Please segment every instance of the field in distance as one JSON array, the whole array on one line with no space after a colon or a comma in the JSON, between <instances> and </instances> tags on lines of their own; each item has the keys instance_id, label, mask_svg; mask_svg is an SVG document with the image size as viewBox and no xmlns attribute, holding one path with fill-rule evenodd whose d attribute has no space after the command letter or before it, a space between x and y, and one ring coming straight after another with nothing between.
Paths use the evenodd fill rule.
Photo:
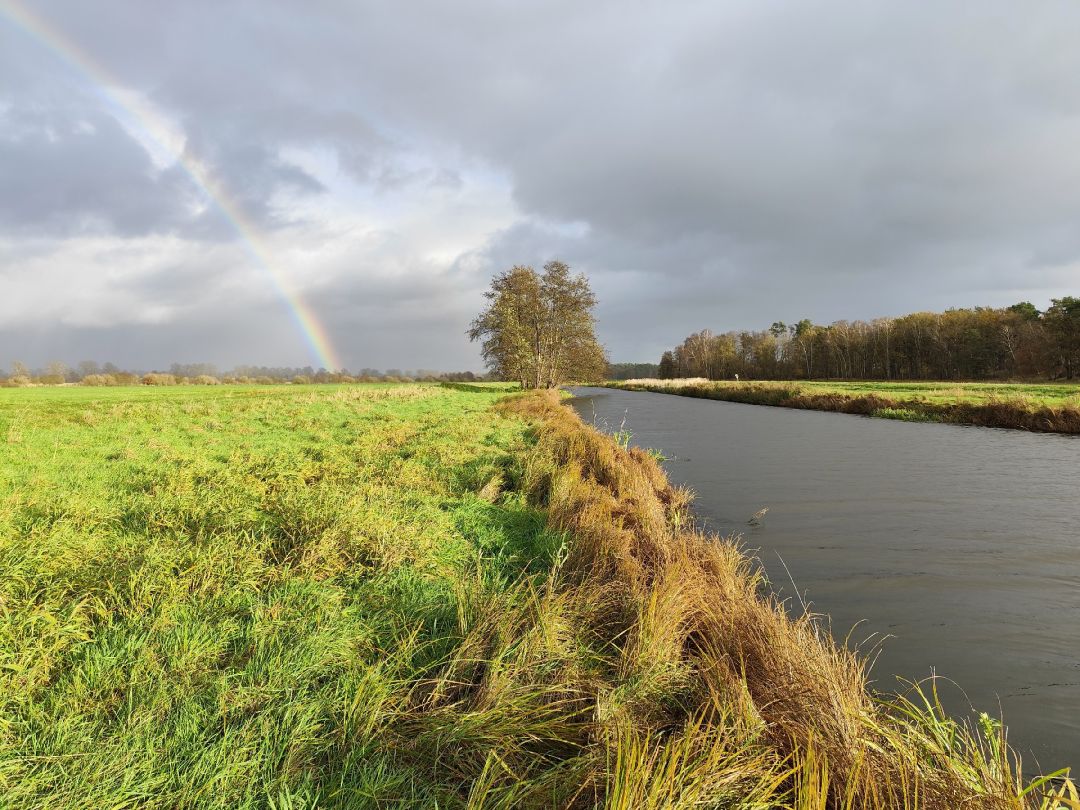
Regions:
<instances>
[{"instance_id":1,"label":"field in distance","mask_svg":"<svg viewBox=\"0 0 1080 810\"><path fill-rule=\"evenodd\" d=\"M659 392L736 402L816 410L836 411L911 421L936 421L1065 433L1080 433L1080 383L986 383L938 381L902 382L870 381L713 381L702 378L684 379L641 379L607 383L611 387Z\"/></svg>"},{"instance_id":2,"label":"field in distance","mask_svg":"<svg viewBox=\"0 0 1080 810\"><path fill-rule=\"evenodd\" d=\"M985 383L919 382L888 382L882 381L848 382L810 381L799 383L800 387L816 392L827 393L833 392L848 395L877 394L888 399L916 399L945 404L952 404L960 402L978 403L1017 400L1051 406L1080 406L1080 383Z\"/></svg>"},{"instance_id":3,"label":"field in distance","mask_svg":"<svg viewBox=\"0 0 1080 810\"><path fill-rule=\"evenodd\" d=\"M751 382L757 385L768 385L787 388L793 386L814 393L836 393L851 396L874 394L891 399L917 399L944 404L952 404L960 402L979 403L1006 400L1021 400L1048 406L1080 406L1080 383L1029 383L924 381L912 382L864 381L777 381L773 382L741 381L707 381L702 378L665 380L653 379L627 380L628 385L648 384L663 387L678 387L688 384L706 383L719 388L733 388L744 387Z\"/></svg>"}]
</instances>

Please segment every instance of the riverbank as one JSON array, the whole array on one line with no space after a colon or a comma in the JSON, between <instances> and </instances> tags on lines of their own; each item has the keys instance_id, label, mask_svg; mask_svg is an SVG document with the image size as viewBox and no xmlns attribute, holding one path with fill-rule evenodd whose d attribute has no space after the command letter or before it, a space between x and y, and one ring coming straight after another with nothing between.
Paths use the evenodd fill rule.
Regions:
<instances>
[{"instance_id":1,"label":"riverbank","mask_svg":"<svg viewBox=\"0 0 1080 810\"><path fill-rule=\"evenodd\" d=\"M550 392L503 398L504 392L415 386L165 391L133 400L59 393L53 398L0 395L0 475L6 483L0 507L0 684L5 721L0 730L0 787L8 807L126 806L257 807L372 806L527 807L934 808L1066 808L1025 789L994 722L966 730L919 700L882 703L866 689L865 662L840 647L808 616L793 621L762 589L759 569L734 543L695 531L686 492L671 486L653 458L588 428Z\"/></svg>"},{"instance_id":2,"label":"riverbank","mask_svg":"<svg viewBox=\"0 0 1080 810\"><path fill-rule=\"evenodd\" d=\"M757 405L838 412L907 421L925 421L1072 434L1080 433L1080 385L1063 385L955 383L823 382L735 382L698 379L674 380L643 379L605 383L607 387L636 391L645 391Z\"/></svg>"}]
</instances>

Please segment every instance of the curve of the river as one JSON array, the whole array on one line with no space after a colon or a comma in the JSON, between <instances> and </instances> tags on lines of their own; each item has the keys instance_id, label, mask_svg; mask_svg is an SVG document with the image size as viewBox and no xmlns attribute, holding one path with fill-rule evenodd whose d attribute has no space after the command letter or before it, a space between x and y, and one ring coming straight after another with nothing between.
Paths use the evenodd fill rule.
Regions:
<instances>
[{"instance_id":1,"label":"curve of the river","mask_svg":"<svg viewBox=\"0 0 1080 810\"><path fill-rule=\"evenodd\" d=\"M636 445L662 450L669 478L696 491L695 512L712 531L742 534L748 547L757 551L775 588L783 595L803 599L831 619L834 636L869 643L886 636L871 675L878 689L899 689L895 676L915 680L934 673L959 685L942 689L947 707L956 712L970 708L1004 715L1011 743L1025 754L1025 771L1050 771L1069 764L1080 771L1080 437L936 424L913 423L596 388L575 388L572 404L585 420L609 431L625 426ZM769 511L758 525L748 525L749 517L765 506Z\"/></svg>"}]
</instances>

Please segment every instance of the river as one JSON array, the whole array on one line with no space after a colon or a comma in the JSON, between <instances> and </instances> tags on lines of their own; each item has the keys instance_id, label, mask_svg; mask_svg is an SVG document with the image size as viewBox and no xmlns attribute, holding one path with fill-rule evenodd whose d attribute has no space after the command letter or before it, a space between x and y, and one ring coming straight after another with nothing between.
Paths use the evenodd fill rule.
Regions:
<instances>
[{"instance_id":1,"label":"river","mask_svg":"<svg viewBox=\"0 0 1080 810\"><path fill-rule=\"evenodd\" d=\"M834 637L882 647L871 674L878 690L902 688L896 678L919 679L935 674L956 684L938 683L945 705L957 715L970 709L1004 716L1011 742L1024 756L1024 772L1046 772L1071 764L1080 772L1080 437L939 424L913 423L596 388L575 388L572 404L584 420L610 432L624 425L636 445L662 450L670 479L695 490L694 513L711 531L742 534L746 545L760 556L775 590L830 617ZM769 510L756 526L747 521L763 506Z\"/></svg>"}]
</instances>

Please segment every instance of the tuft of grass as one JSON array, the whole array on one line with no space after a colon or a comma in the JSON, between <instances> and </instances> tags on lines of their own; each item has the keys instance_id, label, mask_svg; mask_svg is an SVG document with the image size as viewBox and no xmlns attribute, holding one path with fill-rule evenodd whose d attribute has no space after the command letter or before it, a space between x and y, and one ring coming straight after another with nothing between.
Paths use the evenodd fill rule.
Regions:
<instances>
[{"instance_id":1,"label":"tuft of grass","mask_svg":"<svg viewBox=\"0 0 1080 810\"><path fill-rule=\"evenodd\" d=\"M926 422L941 421L932 415L907 408L880 408L872 412L871 416L909 422Z\"/></svg>"}]
</instances>

